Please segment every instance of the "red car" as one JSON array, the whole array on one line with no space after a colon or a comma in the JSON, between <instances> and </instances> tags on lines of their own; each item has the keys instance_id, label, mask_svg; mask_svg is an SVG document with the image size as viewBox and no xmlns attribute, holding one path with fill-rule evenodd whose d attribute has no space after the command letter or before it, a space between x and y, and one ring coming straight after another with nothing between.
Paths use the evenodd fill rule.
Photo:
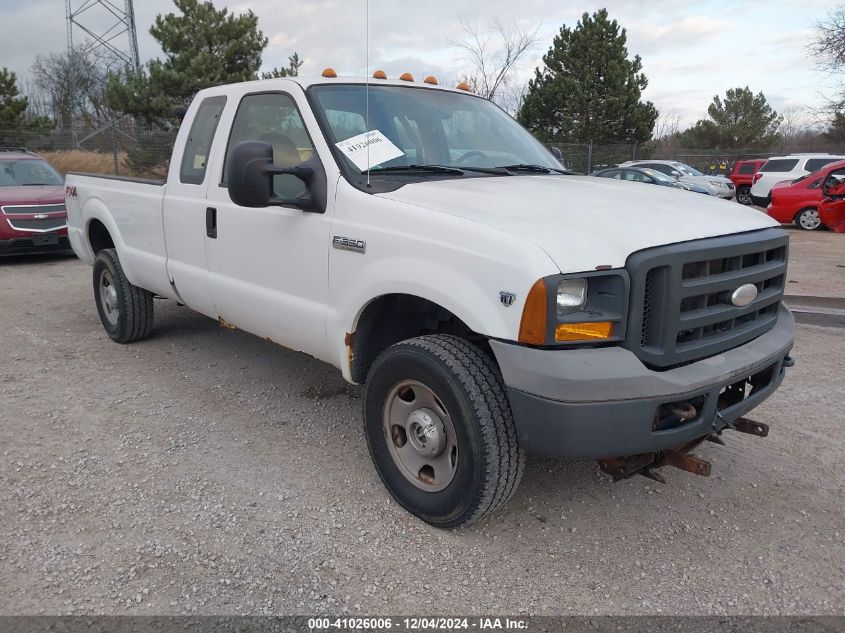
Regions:
<instances>
[{"instance_id":1,"label":"red car","mask_svg":"<svg viewBox=\"0 0 845 633\"><path fill-rule=\"evenodd\" d=\"M753 178L762 165L766 163L766 159L754 159L752 160L739 160L735 162L728 177L734 184L736 188L736 201L742 204L750 205L752 202L750 195L750 190L753 183Z\"/></svg>"},{"instance_id":2,"label":"red car","mask_svg":"<svg viewBox=\"0 0 845 633\"><path fill-rule=\"evenodd\" d=\"M806 230L815 230L820 228L825 224L820 216L819 209L822 202L822 193L821 184L831 171L845 167L845 161L839 161L829 164L817 171L793 180L777 183L771 190L771 200L767 210L769 215L774 219L782 223L793 223L800 228Z\"/></svg>"},{"instance_id":3,"label":"red car","mask_svg":"<svg viewBox=\"0 0 845 633\"><path fill-rule=\"evenodd\" d=\"M67 218L65 209L63 179L43 158L24 149L0 149L0 254L38 253L69 250L70 246L67 235Z\"/></svg>"}]
</instances>

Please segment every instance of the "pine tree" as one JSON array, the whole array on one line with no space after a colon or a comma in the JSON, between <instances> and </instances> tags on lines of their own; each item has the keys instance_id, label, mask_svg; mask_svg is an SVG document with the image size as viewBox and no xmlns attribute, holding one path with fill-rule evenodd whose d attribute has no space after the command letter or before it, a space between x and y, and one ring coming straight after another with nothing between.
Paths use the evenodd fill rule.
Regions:
<instances>
[{"instance_id":1,"label":"pine tree","mask_svg":"<svg viewBox=\"0 0 845 633\"><path fill-rule=\"evenodd\" d=\"M299 57L297 53L295 52L288 58L289 62L287 67L274 68L270 71L261 73L261 79L267 79L280 78L298 76L299 70L304 63Z\"/></svg>"},{"instance_id":2,"label":"pine tree","mask_svg":"<svg viewBox=\"0 0 845 633\"><path fill-rule=\"evenodd\" d=\"M251 11L241 15L231 15L226 8L217 10L211 2L195 0L173 0L179 14L170 13L157 16L150 33L161 45L165 58L151 61L139 72L129 69L110 78L108 86L109 104L118 111L131 114L149 123L159 122L169 117L174 105L186 105L199 90L211 86L255 79L261 63L261 54L268 41L257 25L257 16Z\"/></svg>"},{"instance_id":3,"label":"pine tree","mask_svg":"<svg viewBox=\"0 0 845 633\"><path fill-rule=\"evenodd\" d=\"M548 142L641 142L650 139L658 113L651 102L641 100L641 94L647 85L640 57L628 58L626 31L614 20L609 20L607 9L601 9L591 16L585 12L573 30L563 25L543 59L544 67L536 69L518 116L518 120L542 140Z\"/></svg>"},{"instance_id":4,"label":"pine tree","mask_svg":"<svg viewBox=\"0 0 845 633\"><path fill-rule=\"evenodd\" d=\"M783 119L768 103L762 91L755 96L748 87L727 90L723 101L717 94L708 108L709 118L700 120L681 135L681 144L693 148L720 148L769 147L778 140L777 130Z\"/></svg>"},{"instance_id":5,"label":"pine tree","mask_svg":"<svg viewBox=\"0 0 845 633\"><path fill-rule=\"evenodd\" d=\"M28 105L28 101L26 97L19 94L16 75L6 67L0 68L0 127L8 127L20 125L24 119L24 114Z\"/></svg>"}]
</instances>

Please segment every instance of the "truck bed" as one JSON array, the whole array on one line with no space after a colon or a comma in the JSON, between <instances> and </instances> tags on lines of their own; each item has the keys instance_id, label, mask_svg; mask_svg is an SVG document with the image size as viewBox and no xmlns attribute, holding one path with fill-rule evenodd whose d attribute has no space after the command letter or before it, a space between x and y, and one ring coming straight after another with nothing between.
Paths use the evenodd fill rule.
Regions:
<instances>
[{"instance_id":1,"label":"truck bed","mask_svg":"<svg viewBox=\"0 0 845 633\"><path fill-rule=\"evenodd\" d=\"M166 249L162 226L163 201L166 188L164 181L154 179L75 173L69 173L65 179L69 232L71 244L76 254L84 261L93 264L94 255L88 247L85 237L92 222L99 221L105 226L115 241L121 255L121 262L128 278L133 284L164 296L171 296L172 292L166 270Z\"/></svg>"}]
</instances>

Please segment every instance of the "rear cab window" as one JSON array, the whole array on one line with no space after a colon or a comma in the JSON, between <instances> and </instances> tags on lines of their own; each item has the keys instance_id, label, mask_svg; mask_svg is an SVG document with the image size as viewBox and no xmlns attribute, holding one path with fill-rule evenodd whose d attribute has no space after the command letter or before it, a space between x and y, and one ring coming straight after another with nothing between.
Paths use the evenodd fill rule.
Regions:
<instances>
[{"instance_id":1,"label":"rear cab window","mask_svg":"<svg viewBox=\"0 0 845 633\"><path fill-rule=\"evenodd\" d=\"M180 182L187 184L194 184L198 185L204 182L211 147L220 117L226 102L226 96L216 96L204 99L200 105L192 124L180 165Z\"/></svg>"},{"instance_id":2,"label":"rear cab window","mask_svg":"<svg viewBox=\"0 0 845 633\"><path fill-rule=\"evenodd\" d=\"M759 172L788 172L793 170L798 164L798 159L775 159L767 161L760 169Z\"/></svg>"},{"instance_id":3,"label":"rear cab window","mask_svg":"<svg viewBox=\"0 0 845 633\"><path fill-rule=\"evenodd\" d=\"M741 174L753 174L755 171L755 163L748 163L740 165L738 173Z\"/></svg>"}]
</instances>

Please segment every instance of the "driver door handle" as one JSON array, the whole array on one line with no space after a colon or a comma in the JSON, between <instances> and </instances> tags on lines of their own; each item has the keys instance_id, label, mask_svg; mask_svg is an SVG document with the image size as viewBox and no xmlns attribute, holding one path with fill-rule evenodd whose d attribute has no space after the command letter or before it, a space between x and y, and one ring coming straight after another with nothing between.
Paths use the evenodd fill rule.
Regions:
<instances>
[{"instance_id":1,"label":"driver door handle","mask_svg":"<svg viewBox=\"0 0 845 633\"><path fill-rule=\"evenodd\" d=\"M206 233L209 238L216 239L217 237L217 212L216 208L208 207L206 210Z\"/></svg>"}]
</instances>

